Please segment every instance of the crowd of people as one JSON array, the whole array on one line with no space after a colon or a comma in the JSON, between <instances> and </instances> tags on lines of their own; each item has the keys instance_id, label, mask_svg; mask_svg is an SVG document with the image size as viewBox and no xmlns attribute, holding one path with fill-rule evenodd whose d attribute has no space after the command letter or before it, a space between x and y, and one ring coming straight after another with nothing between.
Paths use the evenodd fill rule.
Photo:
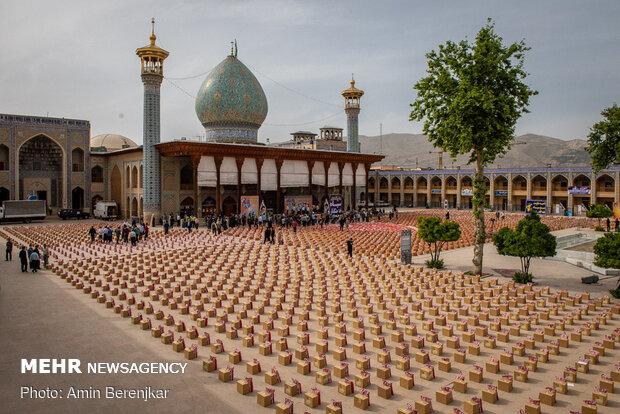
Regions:
<instances>
[{"instance_id":1,"label":"crowd of people","mask_svg":"<svg viewBox=\"0 0 620 414\"><path fill-rule=\"evenodd\" d=\"M30 245L27 249L25 245L20 247L18 256L21 264L21 272L26 272L30 269L32 273L36 273L41 267L41 260L43 260L44 267L48 265L49 255L49 250L44 243L43 247ZM9 238L6 242L5 261L12 261L14 244L12 239Z\"/></svg>"},{"instance_id":2,"label":"crowd of people","mask_svg":"<svg viewBox=\"0 0 620 414\"><path fill-rule=\"evenodd\" d=\"M138 242L148 239L149 231L149 227L144 223L137 224L135 221L131 223L125 222L121 225L116 226L116 228L110 225L100 225L97 230L93 224L88 232L92 243L96 242L96 238L99 243L113 243L115 239L116 244L122 243L131 243L132 246L136 246Z\"/></svg>"}]
</instances>

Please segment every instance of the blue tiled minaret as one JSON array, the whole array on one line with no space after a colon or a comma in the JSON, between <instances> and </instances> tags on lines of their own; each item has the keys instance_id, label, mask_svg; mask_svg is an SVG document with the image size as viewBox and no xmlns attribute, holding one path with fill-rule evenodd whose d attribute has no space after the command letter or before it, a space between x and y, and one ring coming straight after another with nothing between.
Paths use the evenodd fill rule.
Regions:
<instances>
[{"instance_id":1,"label":"blue tiled minaret","mask_svg":"<svg viewBox=\"0 0 620 414\"><path fill-rule=\"evenodd\" d=\"M136 54L141 58L141 78L144 85L143 132L143 216L145 221L150 222L158 219L161 213L161 170L159 152L154 146L160 142L160 88L163 78L163 63L170 53L155 45L156 38L154 31L154 19L152 19L153 29L150 39L150 45L137 49Z\"/></svg>"},{"instance_id":2,"label":"blue tiled minaret","mask_svg":"<svg viewBox=\"0 0 620 414\"><path fill-rule=\"evenodd\" d=\"M360 152L358 130L358 117L360 110L360 100L364 93L363 91L355 88L355 82L352 76L350 84L350 88L341 93L345 100L345 112L347 116L347 151L352 152Z\"/></svg>"}]
</instances>

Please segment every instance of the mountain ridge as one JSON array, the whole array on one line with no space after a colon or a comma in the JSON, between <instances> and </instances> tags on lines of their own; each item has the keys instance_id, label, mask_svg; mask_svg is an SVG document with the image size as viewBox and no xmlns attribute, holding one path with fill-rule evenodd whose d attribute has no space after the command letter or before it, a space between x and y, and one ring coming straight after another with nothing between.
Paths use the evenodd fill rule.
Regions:
<instances>
[{"instance_id":1,"label":"mountain ridge","mask_svg":"<svg viewBox=\"0 0 620 414\"><path fill-rule=\"evenodd\" d=\"M522 168L590 167L590 154L585 151L588 142L581 139L565 140L532 133L528 133L516 137L510 150L503 157L499 157L488 168ZM374 153L386 155L380 165L394 165L405 168L438 168L438 153L428 153L438 151L427 139L424 134L396 133L391 133L381 136L360 136L361 152L366 153ZM459 155L453 160L448 153L443 153L443 168L473 168L473 165L467 164L468 155Z\"/></svg>"}]
</instances>

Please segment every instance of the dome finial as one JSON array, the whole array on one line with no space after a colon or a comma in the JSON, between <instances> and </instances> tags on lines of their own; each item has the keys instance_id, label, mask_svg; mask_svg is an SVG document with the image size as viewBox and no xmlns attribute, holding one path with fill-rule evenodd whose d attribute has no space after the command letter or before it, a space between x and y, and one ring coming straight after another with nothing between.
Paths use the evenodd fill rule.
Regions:
<instances>
[{"instance_id":1,"label":"dome finial","mask_svg":"<svg viewBox=\"0 0 620 414\"><path fill-rule=\"evenodd\" d=\"M155 20L153 16L151 23L152 23L152 33L150 37L151 45L155 45L156 35L154 34L154 30Z\"/></svg>"},{"instance_id":2,"label":"dome finial","mask_svg":"<svg viewBox=\"0 0 620 414\"><path fill-rule=\"evenodd\" d=\"M352 88L354 87L355 83L354 77L354 73L352 73L351 83L350 81L350 83Z\"/></svg>"}]
</instances>

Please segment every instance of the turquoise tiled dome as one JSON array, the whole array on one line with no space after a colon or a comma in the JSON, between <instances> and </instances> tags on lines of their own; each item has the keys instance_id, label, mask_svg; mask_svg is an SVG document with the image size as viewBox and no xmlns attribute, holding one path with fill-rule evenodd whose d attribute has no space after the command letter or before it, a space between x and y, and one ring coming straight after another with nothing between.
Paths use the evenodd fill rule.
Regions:
<instances>
[{"instance_id":1,"label":"turquoise tiled dome","mask_svg":"<svg viewBox=\"0 0 620 414\"><path fill-rule=\"evenodd\" d=\"M197 94L195 107L198 118L205 128L208 140L223 142L256 142L258 129L266 117L268 109L267 101L263 90L259 82L249 69L235 56L229 56L210 72L202 84Z\"/></svg>"}]
</instances>

